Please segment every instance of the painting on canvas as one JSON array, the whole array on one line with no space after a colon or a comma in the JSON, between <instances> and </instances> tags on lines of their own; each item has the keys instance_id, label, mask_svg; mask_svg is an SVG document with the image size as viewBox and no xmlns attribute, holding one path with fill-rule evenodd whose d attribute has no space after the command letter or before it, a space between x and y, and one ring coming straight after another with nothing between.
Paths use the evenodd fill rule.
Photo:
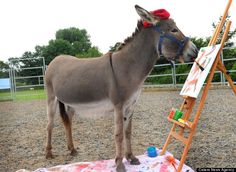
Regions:
<instances>
[{"instance_id":1,"label":"painting on canvas","mask_svg":"<svg viewBox=\"0 0 236 172\"><path fill-rule=\"evenodd\" d=\"M214 62L220 48L220 43L219 45L215 45L206 47L200 49L198 56L195 61L186 80L182 89L179 95L186 96L197 98L198 94L199 94L207 76Z\"/></svg>"}]
</instances>

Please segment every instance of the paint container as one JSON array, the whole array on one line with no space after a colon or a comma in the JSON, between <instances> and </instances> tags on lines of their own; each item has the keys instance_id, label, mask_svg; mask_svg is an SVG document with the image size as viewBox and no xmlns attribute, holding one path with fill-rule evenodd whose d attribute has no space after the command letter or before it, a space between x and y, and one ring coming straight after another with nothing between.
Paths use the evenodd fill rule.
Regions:
<instances>
[{"instance_id":1,"label":"paint container","mask_svg":"<svg viewBox=\"0 0 236 172\"><path fill-rule=\"evenodd\" d=\"M181 119L178 119L179 122L188 126L189 126L188 122L187 121L180 118Z\"/></svg>"},{"instance_id":2,"label":"paint container","mask_svg":"<svg viewBox=\"0 0 236 172\"><path fill-rule=\"evenodd\" d=\"M176 109L172 108L170 112L168 117L171 119L173 119Z\"/></svg>"},{"instance_id":3,"label":"paint container","mask_svg":"<svg viewBox=\"0 0 236 172\"><path fill-rule=\"evenodd\" d=\"M149 157L156 157L157 156L157 152L156 147L152 146L149 146L147 149L147 153Z\"/></svg>"},{"instance_id":4,"label":"paint container","mask_svg":"<svg viewBox=\"0 0 236 172\"><path fill-rule=\"evenodd\" d=\"M178 121L178 119L182 117L183 113L183 112L178 109L177 108L174 114L174 118L173 119Z\"/></svg>"}]
</instances>

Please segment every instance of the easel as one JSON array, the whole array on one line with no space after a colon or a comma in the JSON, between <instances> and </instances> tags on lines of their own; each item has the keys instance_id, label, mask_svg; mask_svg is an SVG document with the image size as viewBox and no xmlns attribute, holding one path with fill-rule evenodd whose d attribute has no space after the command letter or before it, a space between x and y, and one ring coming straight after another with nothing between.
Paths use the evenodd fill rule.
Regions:
<instances>
[{"instance_id":1,"label":"easel","mask_svg":"<svg viewBox=\"0 0 236 172\"><path fill-rule=\"evenodd\" d=\"M203 89L202 96L195 115L193 122L189 122L190 115L195 104L196 100L196 98L190 97L184 97L183 96L184 100L180 108L181 111L184 112L183 119L188 122L186 123L188 124L184 124L172 119L168 118L169 121L173 122L173 125L168 136L164 146L162 150L161 155L165 154L167 147L169 144L171 140L171 138L174 138L180 141L185 145L183 153L178 167L177 172L180 172L183 166L186 159L187 154L190 148L191 143L196 130L197 124L201 114L201 112L204 106L206 99L214 74L216 70L217 69L224 73L225 76L228 81L230 86L235 94L236 96L236 88L223 63L220 58L221 53L230 28L231 22L232 21L228 21L220 45L221 45L220 49L213 64L211 68L210 74L208 75L208 79L205 88ZM211 41L210 39L209 45L215 45L224 24L229 9L232 2L232 0L229 0L224 13L220 22L216 28L213 35ZM187 129L190 131L187 138L184 135L184 130ZM176 133L176 128L180 128L181 129L177 132Z\"/></svg>"}]
</instances>

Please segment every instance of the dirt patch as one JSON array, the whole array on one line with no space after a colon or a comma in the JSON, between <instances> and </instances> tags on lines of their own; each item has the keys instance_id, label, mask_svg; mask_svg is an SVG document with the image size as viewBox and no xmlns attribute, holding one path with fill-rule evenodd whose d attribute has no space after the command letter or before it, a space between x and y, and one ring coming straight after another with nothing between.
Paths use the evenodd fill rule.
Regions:
<instances>
[{"instance_id":1,"label":"dirt patch","mask_svg":"<svg viewBox=\"0 0 236 172\"><path fill-rule=\"evenodd\" d=\"M34 170L40 167L47 167L81 161L91 161L101 159L109 159L114 158L115 148L113 137L113 116L104 116L96 119L90 118L85 118L78 115L74 118L73 125L73 133L74 143L79 155L74 157L70 156L67 150L64 129L58 114L57 115L53 132L53 151L55 158L51 160L46 160L44 156L44 148L46 136L46 132L45 127L47 123L45 99L40 101L20 102L0 102L0 171L15 171L19 169L23 169ZM210 90L204 109L202 113L192 145L186 160L186 164L195 169L203 167L236 167L236 107L236 97L230 89L220 89L218 90ZM136 155L143 154L149 145L154 145L160 148L163 146L169 132L171 125L166 118L171 107L179 107L182 101L178 91L163 92L143 92L136 106L133 118L133 150ZM183 147L181 143L174 141L167 149L179 159Z\"/></svg>"}]
</instances>

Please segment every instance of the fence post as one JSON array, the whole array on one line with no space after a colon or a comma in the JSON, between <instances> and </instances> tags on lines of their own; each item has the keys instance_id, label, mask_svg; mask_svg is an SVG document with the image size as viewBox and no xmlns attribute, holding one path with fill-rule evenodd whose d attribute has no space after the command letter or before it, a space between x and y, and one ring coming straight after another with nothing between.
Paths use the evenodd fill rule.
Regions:
<instances>
[{"instance_id":1,"label":"fence post","mask_svg":"<svg viewBox=\"0 0 236 172\"><path fill-rule=\"evenodd\" d=\"M47 66L46 68L46 66L45 59L46 58L42 57L43 61L43 69L42 67L43 73L43 78L44 90L46 89L45 82L45 74Z\"/></svg>"},{"instance_id":2,"label":"fence post","mask_svg":"<svg viewBox=\"0 0 236 172\"><path fill-rule=\"evenodd\" d=\"M13 88L14 96L13 100L17 99L16 98L16 81L15 70L16 69L12 68L13 73L12 77L13 75Z\"/></svg>"},{"instance_id":3,"label":"fence post","mask_svg":"<svg viewBox=\"0 0 236 172\"><path fill-rule=\"evenodd\" d=\"M220 71L221 85L225 85L225 78L224 74ZM221 56L220 55L221 59L221 60L224 65L223 51L222 49Z\"/></svg>"},{"instance_id":4,"label":"fence post","mask_svg":"<svg viewBox=\"0 0 236 172\"><path fill-rule=\"evenodd\" d=\"M12 69L10 65L9 67L9 71L10 85L11 98L13 101L14 97L14 91L13 88L14 90L13 85L13 78Z\"/></svg>"},{"instance_id":5,"label":"fence post","mask_svg":"<svg viewBox=\"0 0 236 172\"><path fill-rule=\"evenodd\" d=\"M176 70L175 63L176 62L172 61L173 66L172 67L172 78L173 86L176 87Z\"/></svg>"}]
</instances>

